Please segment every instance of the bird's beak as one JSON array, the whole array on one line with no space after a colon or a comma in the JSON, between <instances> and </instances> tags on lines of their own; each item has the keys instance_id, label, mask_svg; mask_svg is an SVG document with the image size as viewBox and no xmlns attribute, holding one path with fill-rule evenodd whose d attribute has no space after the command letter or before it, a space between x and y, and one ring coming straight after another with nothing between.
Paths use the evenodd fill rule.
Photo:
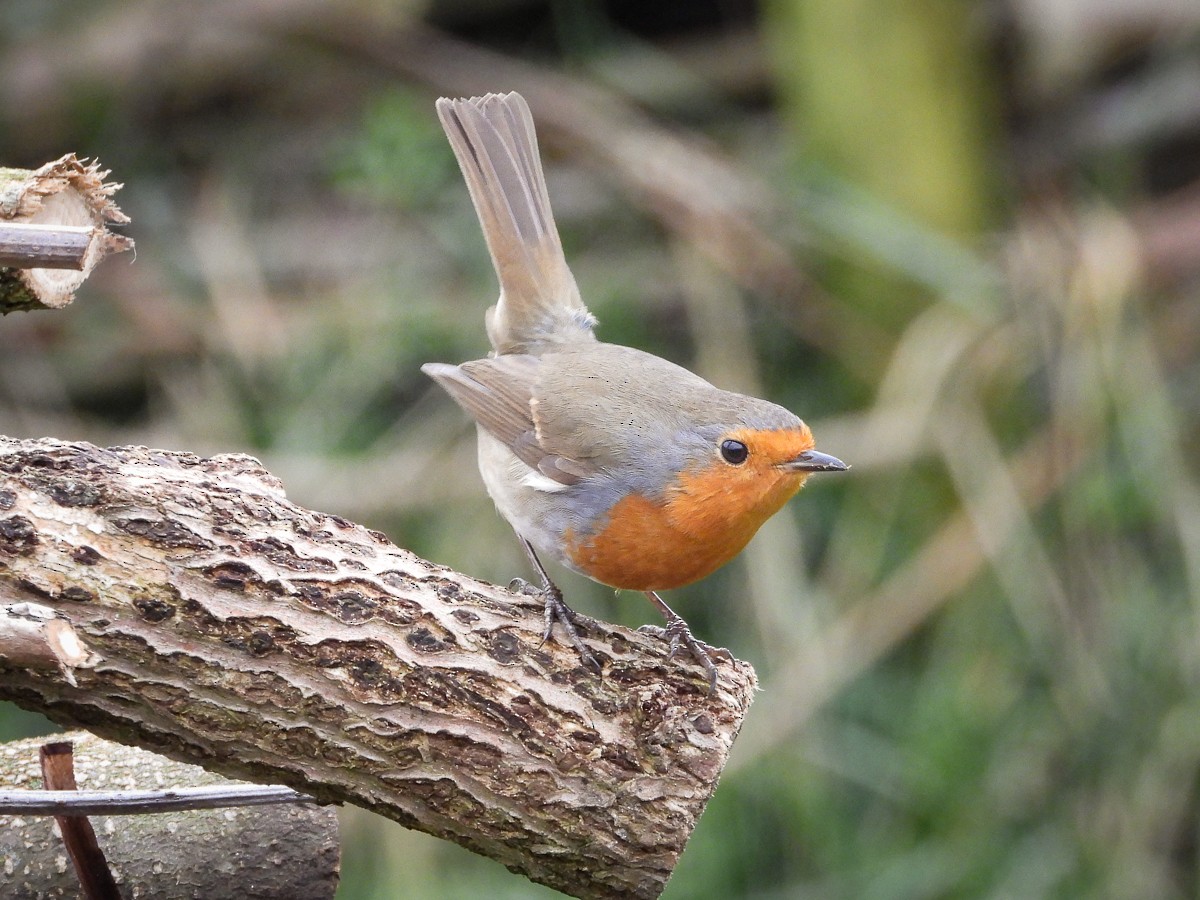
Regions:
<instances>
[{"instance_id":1,"label":"bird's beak","mask_svg":"<svg viewBox=\"0 0 1200 900\"><path fill-rule=\"evenodd\" d=\"M845 471L850 467L834 456L814 450L809 450L800 454L794 459L782 464L782 468L794 471L818 472L829 471Z\"/></svg>"}]
</instances>

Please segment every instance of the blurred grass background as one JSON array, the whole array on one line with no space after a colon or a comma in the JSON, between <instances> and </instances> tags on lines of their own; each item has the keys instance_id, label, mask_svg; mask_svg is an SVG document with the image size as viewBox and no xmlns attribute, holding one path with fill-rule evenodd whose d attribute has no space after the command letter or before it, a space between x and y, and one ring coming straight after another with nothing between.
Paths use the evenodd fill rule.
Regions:
<instances>
[{"instance_id":1,"label":"blurred grass background","mask_svg":"<svg viewBox=\"0 0 1200 900\"><path fill-rule=\"evenodd\" d=\"M259 455L298 503L365 522L426 557L502 583L525 570L522 555L481 489L466 418L417 371L424 360L460 361L485 352L482 318L496 287L467 195L432 111L436 95L520 89L534 108L566 251L604 338L658 352L725 386L763 394L806 417L824 449L854 464L849 476L819 478L727 569L672 598L699 636L754 662L764 683L725 776L667 891L668 898L1193 897L1200 893L1200 495L1196 486L1200 352L1200 5L1172 0L765 0L673 0L652 4L574 0L267 0L9 1L0 7L0 163L31 168L71 150L111 167L138 255L106 261L67 312L13 316L0 323L0 433ZM344 811L344 898L551 897L497 865L356 810ZM633 625L655 620L646 602L564 575L566 593L584 611ZM48 731L43 719L0 706L0 737Z\"/></svg>"}]
</instances>

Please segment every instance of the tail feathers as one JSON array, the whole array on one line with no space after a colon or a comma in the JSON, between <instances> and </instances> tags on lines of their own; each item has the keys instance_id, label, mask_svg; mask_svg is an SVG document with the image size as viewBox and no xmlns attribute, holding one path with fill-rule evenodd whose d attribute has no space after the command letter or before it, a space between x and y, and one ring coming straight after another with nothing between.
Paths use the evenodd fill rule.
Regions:
<instances>
[{"instance_id":1,"label":"tail feathers","mask_svg":"<svg viewBox=\"0 0 1200 900\"><path fill-rule=\"evenodd\" d=\"M567 265L553 217L541 165L533 122L527 104L518 93L507 93L464 99L440 99L437 103L438 114L466 180L500 282L501 296L486 318L489 338L497 353L536 352L540 344L591 339L594 321L581 299L573 277Z\"/></svg>"}]
</instances>

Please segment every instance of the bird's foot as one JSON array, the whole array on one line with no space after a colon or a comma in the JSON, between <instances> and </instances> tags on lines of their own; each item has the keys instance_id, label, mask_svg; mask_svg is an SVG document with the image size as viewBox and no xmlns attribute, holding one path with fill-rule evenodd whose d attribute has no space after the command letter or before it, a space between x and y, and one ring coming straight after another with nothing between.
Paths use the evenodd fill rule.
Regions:
<instances>
[{"instance_id":1,"label":"bird's foot","mask_svg":"<svg viewBox=\"0 0 1200 900\"><path fill-rule=\"evenodd\" d=\"M543 589L528 581L520 577L516 577L511 580L508 585L508 590L518 593L524 594L531 597L541 597L543 594Z\"/></svg>"},{"instance_id":2,"label":"bird's foot","mask_svg":"<svg viewBox=\"0 0 1200 900\"><path fill-rule=\"evenodd\" d=\"M684 620L677 615L668 618L666 627L644 625L638 628L639 632L665 639L669 642L669 659L674 659L681 649L686 649L705 671L708 683L708 691L710 695L715 692L717 681L717 669L713 661L713 656L732 662L734 658L727 648L713 647L695 638Z\"/></svg>"},{"instance_id":3,"label":"bird's foot","mask_svg":"<svg viewBox=\"0 0 1200 900\"><path fill-rule=\"evenodd\" d=\"M551 639L555 623L560 624L570 643L577 652L584 667L598 676L602 671L600 664L582 640L578 628L580 616L565 603L560 590L555 584L547 579L545 586L540 588L520 578L515 578L509 585L510 589L532 596L541 596L544 602L544 614L545 624L543 633L542 644Z\"/></svg>"}]
</instances>

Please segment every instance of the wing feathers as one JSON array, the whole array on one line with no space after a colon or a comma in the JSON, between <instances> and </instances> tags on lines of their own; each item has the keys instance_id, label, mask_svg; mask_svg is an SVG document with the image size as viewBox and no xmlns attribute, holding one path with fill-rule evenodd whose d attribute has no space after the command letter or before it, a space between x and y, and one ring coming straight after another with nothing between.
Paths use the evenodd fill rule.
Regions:
<instances>
[{"instance_id":1,"label":"wing feathers","mask_svg":"<svg viewBox=\"0 0 1200 900\"><path fill-rule=\"evenodd\" d=\"M583 462L548 453L539 442L532 414L532 400L539 362L535 357L523 355L506 355L467 363L458 366L430 362L421 369L436 381L483 428L503 443L525 464L561 485L573 485L596 471Z\"/></svg>"}]
</instances>

